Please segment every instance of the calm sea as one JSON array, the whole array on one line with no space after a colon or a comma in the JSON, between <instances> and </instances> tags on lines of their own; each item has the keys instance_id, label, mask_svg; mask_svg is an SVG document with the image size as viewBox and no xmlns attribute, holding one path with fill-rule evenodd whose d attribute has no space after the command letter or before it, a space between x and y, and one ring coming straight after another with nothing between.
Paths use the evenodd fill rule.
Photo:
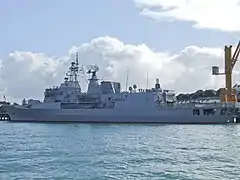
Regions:
<instances>
[{"instance_id":1,"label":"calm sea","mask_svg":"<svg viewBox=\"0 0 240 180\"><path fill-rule=\"evenodd\" d=\"M148 180L153 179L171 179L175 180L179 179L204 180L227 180L240 179L240 125L138 125L70 124L4 123L3 121L0 125L0 180L31 180L29 179L63 180L73 179L80 180L104 180L110 179L129 180L134 179L139 180L144 179Z\"/></svg>"}]
</instances>

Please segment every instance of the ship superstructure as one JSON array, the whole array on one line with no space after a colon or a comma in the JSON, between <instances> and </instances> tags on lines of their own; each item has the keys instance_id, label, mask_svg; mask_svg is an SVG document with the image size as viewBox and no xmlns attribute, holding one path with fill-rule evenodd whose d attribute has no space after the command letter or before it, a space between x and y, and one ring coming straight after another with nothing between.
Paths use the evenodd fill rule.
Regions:
<instances>
[{"instance_id":1,"label":"ship superstructure","mask_svg":"<svg viewBox=\"0 0 240 180\"><path fill-rule=\"evenodd\" d=\"M168 106L174 106L176 103L176 96L174 90L165 90L161 88L160 84L159 79L156 79L156 83L154 88L148 89L137 89L137 85L130 86L128 92L122 92L120 82L110 81L101 81L100 83L97 74L100 68L96 65L90 65L86 73L90 75L88 86L86 92L82 92L81 89L78 78L80 70L79 65L78 55L76 52L76 59L73 63L72 61L71 64L64 80L59 86L54 87L45 89L43 102L36 100L30 99L27 103L24 98L24 106L31 108L56 109L60 108L64 109L79 108L113 108L116 101L126 101L126 103L132 103L134 107L138 102L136 102L148 98L153 99L159 107Z\"/></svg>"},{"instance_id":2,"label":"ship superstructure","mask_svg":"<svg viewBox=\"0 0 240 180\"><path fill-rule=\"evenodd\" d=\"M79 74L79 66L78 55L76 52L76 58L75 62L71 62L71 67L70 65L69 70L66 74L66 77L64 78L64 82L61 83L59 87L47 88L44 93L44 103L48 103L65 102L78 102L78 97L81 93L81 89L78 78Z\"/></svg>"}]
</instances>

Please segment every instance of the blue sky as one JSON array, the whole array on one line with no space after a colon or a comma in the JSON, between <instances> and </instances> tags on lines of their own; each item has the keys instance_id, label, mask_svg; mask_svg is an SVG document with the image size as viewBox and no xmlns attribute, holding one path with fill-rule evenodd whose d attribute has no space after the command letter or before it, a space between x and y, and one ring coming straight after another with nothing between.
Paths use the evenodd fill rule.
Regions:
<instances>
[{"instance_id":1,"label":"blue sky","mask_svg":"<svg viewBox=\"0 0 240 180\"><path fill-rule=\"evenodd\" d=\"M0 58L4 57L10 52L15 50L41 52L52 55L63 55L67 53L68 49L75 45L79 45L94 38L106 35L115 37L126 43L136 44L143 43L147 44L148 46L157 50L170 51L178 51L189 45L222 47L227 43L236 43L238 34L234 33L226 33L214 30L201 30L193 28L189 22L159 23L145 16L141 16L133 1L129 0L70 0L66 1L50 0L24 0L18 1L14 0L0 1L0 40L1 44L0 53Z\"/></svg>"},{"instance_id":2,"label":"blue sky","mask_svg":"<svg viewBox=\"0 0 240 180\"><path fill-rule=\"evenodd\" d=\"M125 83L126 69L131 68L131 74L129 83L136 84L144 89L146 85L146 73L149 72L149 86L155 84L155 78L159 78L163 87L173 89L177 92L191 92L201 89L218 88L224 86L224 77L212 77L211 72L211 66L216 65L223 67L223 50L225 44L236 45L239 39L240 23L236 17L240 17L240 7L236 0L160 0L70 0L66 1L50 0L1 0L0 5L0 98L4 94L14 100L18 100L23 97L30 98L42 98L44 89L50 86L57 86L63 79L69 64L68 60L74 56L68 56L69 51L74 54L78 49L81 62L86 65L96 63L100 66L100 75L105 78ZM233 81L240 83L240 67L237 62L234 73Z\"/></svg>"}]
</instances>

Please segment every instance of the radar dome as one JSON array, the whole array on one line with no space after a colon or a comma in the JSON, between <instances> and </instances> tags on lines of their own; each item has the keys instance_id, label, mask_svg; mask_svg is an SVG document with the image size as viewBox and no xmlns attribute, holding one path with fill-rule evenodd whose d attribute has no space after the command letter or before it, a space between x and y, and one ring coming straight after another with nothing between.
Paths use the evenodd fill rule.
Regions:
<instances>
[{"instance_id":1,"label":"radar dome","mask_svg":"<svg viewBox=\"0 0 240 180\"><path fill-rule=\"evenodd\" d=\"M161 88L160 85L158 77L156 80L155 89L160 89Z\"/></svg>"},{"instance_id":2,"label":"radar dome","mask_svg":"<svg viewBox=\"0 0 240 180\"><path fill-rule=\"evenodd\" d=\"M130 85L129 90L130 91L132 91L132 87Z\"/></svg>"}]
</instances>

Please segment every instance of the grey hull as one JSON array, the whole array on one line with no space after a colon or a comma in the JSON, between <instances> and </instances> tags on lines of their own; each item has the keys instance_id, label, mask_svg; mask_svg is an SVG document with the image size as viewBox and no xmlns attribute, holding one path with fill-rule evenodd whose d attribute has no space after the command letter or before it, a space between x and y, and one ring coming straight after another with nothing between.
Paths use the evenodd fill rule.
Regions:
<instances>
[{"instance_id":1,"label":"grey hull","mask_svg":"<svg viewBox=\"0 0 240 180\"><path fill-rule=\"evenodd\" d=\"M235 122L234 116L230 115L214 115L198 116L194 116L191 109L182 108L176 109L163 109L156 111L151 112L146 110L139 111L127 110L123 111L119 111L112 109L90 109L86 110L68 109L63 110L61 109L28 109L9 106L2 107L5 109L10 117L10 122L43 122L78 123L153 123L176 124L216 124L231 123Z\"/></svg>"}]
</instances>

